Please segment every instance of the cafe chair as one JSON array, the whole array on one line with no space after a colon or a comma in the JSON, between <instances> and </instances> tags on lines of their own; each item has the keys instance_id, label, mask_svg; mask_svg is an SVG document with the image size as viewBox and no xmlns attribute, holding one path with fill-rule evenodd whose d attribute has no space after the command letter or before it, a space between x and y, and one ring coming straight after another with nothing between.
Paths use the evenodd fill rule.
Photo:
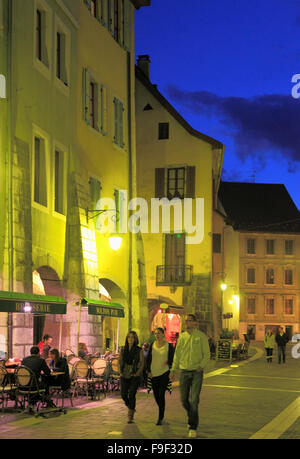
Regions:
<instances>
[{"instance_id":1,"label":"cafe chair","mask_svg":"<svg viewBox=\"0 0 300 459\"><path fill-rule=\"evenodd\" d=\"M62 401L61 407L64 408L64 402L66 398L70 399L71 406L73 407L73 400L72 381L71 383L71 387L67 389L64 389L60 386L50 385L49 390L50 398L56 398L56 402L55 403L58 408L58 400L60 396Z\"/></svg>"},{"instance_id":2,"label":"cafe chair","mask_svg":"<svg viewBox=\"0 0 300 459\"><path fill-rule=\"evenodd\" d=\"M78 396L80 393L85 392L88 401L89 392L93 400L95 392L95 383L92 378L89 377L89 371L90 371L88 363L84 360L80 360L75 363L74 368L75 373L74 380L74 395Z\"/></svg>"},{"instance_id":3,"label":"cafe chair","mask_svg":"<svg viewBox=\"0 0 300 459\"><path fill-rule=\"evenodd\" d=\"M108 382L110 390L113 391L115 390L118 391L120 390L120 374L119 369L118 358L114 358L110 360L110 366L109 377Z\"/></svg>"},{"instance_id":4,"label":"cafe chair","mask_svg":"<svg viewBox=\"0 0 300 459\"><path fill-rule=\"evenodd\" d=\"M100 393L103 392L103 393L106 398L107 384L107 377L106 379L107 371L107 361L104 359L98 358L92 363L91 368L92 372L91 377L94 382L94 388L95 396L98 392L100 398Z\"/></svg>"},{"instance_id":5,"label":"cafe chair","mask_svg":"<svg viewBox=\"0 0 300 459\"><path fill-rule=\"evenodd\" d=\"M14 393L16 388L15 386L11 384L11 380L6 369L1 366L0 367L0 403L2 406L2 411L4 411L5 405L7 408L8 402L8 401Z\"/></svg>"},{"instance_id":6,"label":"cafe chair","mask_svg":"<svg viewBox=\"0 0 300 459\"><path fill-rule=\"evenodd\" d=\"M17 402L20 403L22 409L25 409L27 401L28 408L37 404L37 412L39 409L39 403L43 404L47 401L45 393L45 388L40 387L39 383L34 372L29 368L25 366L20 366L15 370L15 374L16 394Z\"/></svg>"}]
</instances>

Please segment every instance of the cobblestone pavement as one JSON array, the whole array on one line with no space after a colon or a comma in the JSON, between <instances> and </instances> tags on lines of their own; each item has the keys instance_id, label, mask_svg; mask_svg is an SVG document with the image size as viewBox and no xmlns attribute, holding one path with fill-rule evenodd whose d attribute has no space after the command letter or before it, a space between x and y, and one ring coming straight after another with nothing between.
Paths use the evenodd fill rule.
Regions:
<instances>
[{"instance_id":1,"label":"cobblestone pavement","mask_svg":"<svg viewBox=\"0 0 300 459\"><path fill-rule=\"evenodd\" d=\"M266 426L300 396L300 366L298 361L289 356L285 365L278 365L275 359L271 365L267 364L260 351L250 360L237 363L233 362L234 367L220 362L210 361L206 371L200 401L199 411L200 419L197 435L197 439L218 439L249 438ZM147 394L146 390L139 392L137 396L137 408L134 424L127 424L126 419L127 411L118 394L109 395L105 400L87 403L83 398L80 406L68 410L67 414L53 414L48 419L32 417L21 413L15 414L3 413L0 418L0 439L106 439L110 440L123 439L175 439L179 440L187 438L187 421L186 414L180 403L179 389L175 387L172 394L166 393L166 415L164 424L160 426L155 425L157 418L157 408L152 394ZM300 438L300 423L297 419L291 426L287 422L285 431L275 438Z\"/></svg>"}]
</instances>

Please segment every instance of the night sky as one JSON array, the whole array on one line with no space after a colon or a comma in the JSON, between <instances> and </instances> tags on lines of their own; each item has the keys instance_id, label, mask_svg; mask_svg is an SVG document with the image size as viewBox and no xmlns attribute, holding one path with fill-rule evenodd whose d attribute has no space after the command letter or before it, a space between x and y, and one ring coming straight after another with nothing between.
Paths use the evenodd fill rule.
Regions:
<instances>
[{"instance_id":1,"label":"night sky","mask_svg":"<svg viewBox=\"0 0 300 459\"><path fill-rule=\"evenodd\" d=\"M194 128L224 143L225 147L222 180L268 183L283 183L300 210L300 88L298 99L292 97L292 89L296 83L292 83L293 75L300 74L300 0L221 0L151 0L151 7L142 8L136 12L136 56L149 53L151 62L150 82L158 85L158 89L190 124Z\"/></svg>"}]
</instances>

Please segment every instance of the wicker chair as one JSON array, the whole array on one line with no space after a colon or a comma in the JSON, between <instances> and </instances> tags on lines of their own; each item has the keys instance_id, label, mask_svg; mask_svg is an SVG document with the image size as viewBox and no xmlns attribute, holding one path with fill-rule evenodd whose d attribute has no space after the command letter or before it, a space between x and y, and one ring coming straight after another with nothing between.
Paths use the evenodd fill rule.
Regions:
<instances>
[{"instance_id":1,"label":"wicker chair","mask_svg":"<svg viewBox=\"0 0 300 459\"><path fill-rule=\"evenodd\" d=\"M98 393L100 398L100 394L102 391L105 396L106 396L107 388L107 377L106 379L107 371L107 362L105 359L97 358L93 363L91 367L92 371L92 380L94 381L95 387L94 385L95 395Z\"/></svg>"},{"instance_id":2,"label":"wicker chair","mask_svg":"<svg viewBox=\"0 0 300 459\"><path fill-rule=\"evenodd\" d=\"M0 403L2 406L2 411L4 411L5 405L7 408L8 402L8 401L15 392L16 388L11 382L11 378L9 377L8 373L4 367L0 366Z\"/></svg>"},{"instance_id":3,"label":"wicker chair","mask_svg":"<svg viewBox=\"0 0 300 459\"><path fill-rule=\"evenodd\" d=\"M92 398L94 398L95 392L95 383L93 379L89 377L90 369L88 363L84 360L80 360L75 363L74 368L74 395L78 396L82 391L85 392L88 401L89 391L91 394Z\"/></svg>"},{"instance_id":4,"label":"wicker chair","mask_svg":"<svg viewBox=\"0 0 300 459\"><path fill-rule=\"evenodd\" d=\"M27 401L28 405L29 411L31 406L37 403L37 411L39 408L39 404L44 403L48 400L45 393L47 391L42 387L37 380L35 373L29 368L22 365L15 370L15 376L16 392L17 402L20 403L22 408L25 409L26 403Z\"/></svg>"}]
</instances>

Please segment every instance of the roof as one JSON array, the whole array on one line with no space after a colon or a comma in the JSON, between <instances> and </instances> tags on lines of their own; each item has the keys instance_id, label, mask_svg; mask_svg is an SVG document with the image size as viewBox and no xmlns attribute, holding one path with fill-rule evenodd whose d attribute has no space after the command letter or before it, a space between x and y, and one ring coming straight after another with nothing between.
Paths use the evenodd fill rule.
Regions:
<instances>
[{"instance_id":1,"label":"roof","mask_svg":"<svg viewBox=\"0 0 300 459\"><path fill-rule=\"evenodd\" d=\"M149 80L142 70L136 65L135 71L136 77L156 99L185 129L192 135L212 145L213 148L219 149L223 149L225 148L223 144L217 140L202 133L194 129L190 125L176 110L158 90L157 85L153 85Z\"/></svg>"},{"instance_id":2,"label":"roof","mask_svg":"<svg viewBox=\"0 0 300 459\"><path fill-rule=\"evenodd\" d=\"M151 4L151 0L131 0L132 4L134 5L136 9L138 9L143 6L150 6Z\"/></svg>"},{"instance_id":3,"label":"roof","mask_svg":"<svg viewBox=\"0 0 300 459\"><path fill-rule=\"evenodd\" d=\"M300 233L300 213L289 194L287 190L283 184L269 184L255 183L233 182L221 182L219 190L219 198L227 215L227 223L232 225L235 230L239 230L270 233Z\"/></svg>"}]
</instances>

